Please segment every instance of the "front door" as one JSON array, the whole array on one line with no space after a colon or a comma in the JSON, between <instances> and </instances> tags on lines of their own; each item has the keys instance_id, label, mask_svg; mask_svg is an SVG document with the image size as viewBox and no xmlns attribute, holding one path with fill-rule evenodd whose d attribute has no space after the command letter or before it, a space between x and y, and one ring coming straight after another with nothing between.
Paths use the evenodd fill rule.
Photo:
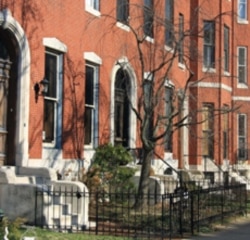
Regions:
<instances>
[{"instance_id":1,"label":"front door","mask_svg":"<svg viewBox=\"0 0 250 240\"><path fill-rule=\"evenodd\" d=\"M8 60L5 60L0 58L0 165L4 165L6 162L6 142L8 133L7 128L7 118L8 98L9 76L9 75L11 64Z\"/></svg>"},{"instance_id":2,"label":"front door","mask_svg":"<svg viewBox=\"0 0 250 240\"><path fill-rule=\"evenodd\" d=\"M16 128L16 113L17 91L17 80L18 64L17 46L16 42L13 38L9 31L0 28L0 165L15 165L15 158L16 146L15 142Z\"/></svg>"},{"instance_id":3,"label":"front door","mask_svg":"<svg viewBox=\"0 0 250 240\"><path fill-rule=\"evenodd\" d=\"M119 144L123 146L128 148L129 146L130 130L130 102L129 104L130 98L130 80L128 76L127 72L122 69L119 69L116 75L115 88L115 116L114 120L115 130L115 137L114 142L117 146Z\"/></svg>"}]
</instances>

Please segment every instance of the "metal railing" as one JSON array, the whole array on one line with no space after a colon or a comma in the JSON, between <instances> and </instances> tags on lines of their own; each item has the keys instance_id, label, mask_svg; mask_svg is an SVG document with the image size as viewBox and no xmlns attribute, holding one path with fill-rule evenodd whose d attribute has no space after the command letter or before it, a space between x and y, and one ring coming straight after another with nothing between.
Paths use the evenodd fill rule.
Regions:
<instances>
[{"instance_id":1,"label":"metal railing","mask_svg":"<svg viewBox=\"0 0 250 240\"><path fill-rule=\"evenodd\" d=\"M204 189L198 187L192 190L184 189L176 189L175 193L165 194L149 193L141 199L146 205L142 208L135 208L134 205L137 195L133 192L124 192L120 191L114 192L83 192L83 193L71 191L50 191L49 193L43 189L38 189L36 195L36 225L45 228L54 229L58 231L77 232L81 231L88 234L121 236L136 239L171 239L176 236L183 236L186 234L193 234L216 219L223 222L225 217L229 215L242 214L246 213L247 201L247 195L246 186L241 184L215 187ZM83 218L84 215L88 215L88 220L83 226L79 220ZM80 201L86 201L89 203L86 209L82 207ZM45 221L44 217L48 213L50 217L50 221Z\"/></svg>"}]
</instances>

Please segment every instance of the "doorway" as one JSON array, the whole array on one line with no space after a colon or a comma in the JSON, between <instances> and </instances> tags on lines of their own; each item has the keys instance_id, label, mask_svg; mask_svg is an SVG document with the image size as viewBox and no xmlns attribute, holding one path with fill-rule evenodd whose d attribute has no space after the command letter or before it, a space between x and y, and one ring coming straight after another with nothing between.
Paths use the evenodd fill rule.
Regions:
<instances>
[{"instance_id":1,"label":"doorway","mask_svg":"<svg viewBox=\"0 0 250 240\"><path fill-rule=\"evenodd\" d=\"M15 143L16 127L16 115L17 93L17 71L18 73L17 62L18 57L17 50L17 44L9 31L4 29L0 28L0 165L6 165L15 166L15 159L16 147Z\"/></svg>"}]
</instances>

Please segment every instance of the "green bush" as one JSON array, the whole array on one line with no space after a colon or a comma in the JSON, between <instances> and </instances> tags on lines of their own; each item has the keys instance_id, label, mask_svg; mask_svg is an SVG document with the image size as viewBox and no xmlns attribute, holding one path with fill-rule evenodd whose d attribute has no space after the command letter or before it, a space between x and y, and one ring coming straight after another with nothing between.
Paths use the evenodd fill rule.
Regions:
<instances>
[{"instance_id":1,"label":"green bush","mask_svg":"<svg viewBox=\"0 0 250 240\"><path fill-rule=\"evenodd\" d=\"M97 148L91 165L88 171L83 178L83 182L87 185L90 190L94 190L96 189L103 190L107 192L110 191L126 190L134 188L134 185L132 181L132 175L133 177L136 169L126 166L134 160L131 155L124 147L120 145L114 146L110 144L106 144L100 146Z\"/></svg>"},{"instance_id":2,"label":"green bush","mask_svg":"<svg viewBox=\"0 0 250 240\"><path fill-rule=\"evenodd\" d=\"M20 230L22 225L26 222L26 219L21 218L17 218L15 221L9 221L8 218L4 217L0 223L0 239L4 239L5 233L5 227L8 227L8 232L9 232L7 237L9 240L13 240L20 239L20 238L22 234L21 230Z\"/></svg>"}]
</instances>

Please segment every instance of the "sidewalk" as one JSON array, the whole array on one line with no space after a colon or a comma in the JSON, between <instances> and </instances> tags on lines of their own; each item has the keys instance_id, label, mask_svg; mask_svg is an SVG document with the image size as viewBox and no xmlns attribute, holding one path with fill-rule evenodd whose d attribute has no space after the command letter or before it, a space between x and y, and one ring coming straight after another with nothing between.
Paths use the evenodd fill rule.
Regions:
<instances>
[{"instance_id":1,"label":"sidewalk","mask_svg":"<svg viewBox=\"0 0 250 240\"><path fill-rule=\"evenodd\" d=\"M216 229L218 230L214 232L207 234L202 234L202 233L197 236L195 236L185 239L186 240L207 240L211 239L216 240L214 239L225 240L237 240L235 239L244 240L249 240L250 238L250 214L246 215L248 216L240 217L236 217L235 220L228 224L221 226L220 224Z\"/></svg>"}]
</instances>

